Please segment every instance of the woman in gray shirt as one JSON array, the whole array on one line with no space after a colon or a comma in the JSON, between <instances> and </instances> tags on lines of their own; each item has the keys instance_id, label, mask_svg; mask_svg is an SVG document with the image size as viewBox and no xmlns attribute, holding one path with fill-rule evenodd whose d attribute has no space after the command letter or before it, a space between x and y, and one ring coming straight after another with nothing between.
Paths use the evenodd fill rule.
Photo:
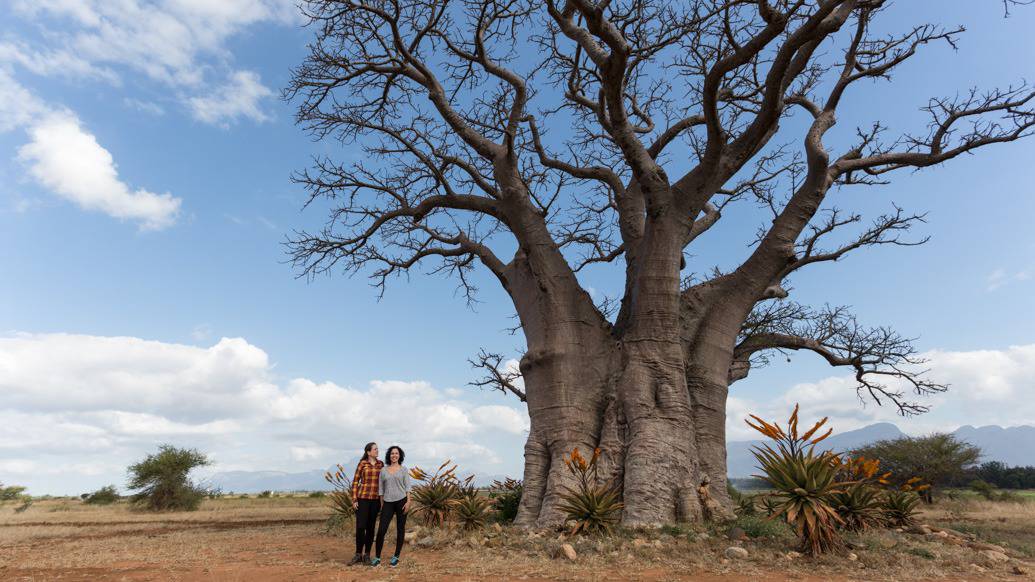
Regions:
<instances>
[{"instance_id":1,"label":"woman in gray shirt","mask_svg":"<svg viewBox=\"0 0 1035 582\"><path fill-rule=\"evenodd\" d=\"M378 491L383 503L380 515L380 521L376 541L376 556L371 562L372 567L379 565L385 537L392 517L395 516L397 533L395 551L389 563L392 567L397 566L405 535L405 522L411 484L408 469L403 465L404 453L400 447L392 445L385 454L386 464L380 473Z\"/></svg>"}]
</instances>

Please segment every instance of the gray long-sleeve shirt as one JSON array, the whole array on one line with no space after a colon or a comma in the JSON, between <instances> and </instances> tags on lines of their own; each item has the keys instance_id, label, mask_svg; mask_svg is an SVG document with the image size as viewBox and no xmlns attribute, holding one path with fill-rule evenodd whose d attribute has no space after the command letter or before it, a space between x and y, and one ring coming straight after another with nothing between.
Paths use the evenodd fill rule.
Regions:
<instances>
[{"instance_id":1,"label":"gray long-sleeve shirt","mask_svg":"<svg viewBox=\"0 0 1035 582\"><path fill-rule=\"evenodd\" d=\"M389 471L387 464L380 472L378 487L378 493L382 496L382 500L386 502L394 502L399 501L405 498L410 490L411 485L409 471L405 466L400 466L398 471L393 474Z\"/></svg>"}]
</instances>

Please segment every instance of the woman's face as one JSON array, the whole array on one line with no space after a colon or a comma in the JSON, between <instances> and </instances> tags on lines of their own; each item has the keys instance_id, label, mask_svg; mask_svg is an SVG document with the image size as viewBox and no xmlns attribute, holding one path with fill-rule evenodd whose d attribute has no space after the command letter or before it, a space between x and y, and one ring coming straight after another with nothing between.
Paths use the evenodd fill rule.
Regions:
<instances>
[{"instance_id":1,"label":"woman's face","mask_svg":"<svg viewBox=\"0 0 1035 582\"><path fill-rule=\"evenodd\" d=\"M372 458L377 458L379 454L379 450L377 445L375 444L373 445L372 445L368 453L368 455Z\"/></svg>"},{"instance_id":2,"label":"woman's face","mask_svg":"<svg viewBox=\"0 0 1035 582\"><path fill-rule=\"evenodd\" d=\"M389 461L392 463L398 463L399 459L399 450L397 449L392 449L389 455Z\"/></svg>"}]
</instances>

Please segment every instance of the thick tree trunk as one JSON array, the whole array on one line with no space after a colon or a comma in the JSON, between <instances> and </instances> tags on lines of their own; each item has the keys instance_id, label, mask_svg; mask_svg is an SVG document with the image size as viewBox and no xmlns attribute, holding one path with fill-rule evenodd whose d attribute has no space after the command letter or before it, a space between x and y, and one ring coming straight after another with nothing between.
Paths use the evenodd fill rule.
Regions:
<instances>
[{"instance_id":1,"label":"thick tree trunk","mask_svg":"<svg viewBox=\"0 0 1035 582\"><path fill-rule=\"evenodd\" d=\"M621 522L631 526L652 526L728 515L729 501L725 491L725 385L716 386L712 379L727 376L729 364L716 357L704 363L716 365L716 369L690 363L680 323L683 308L679 294L680 235L675 227L660 220L648 226L642 261L644 275L635 286L626 325L618 337L584 312L581 301L561 283L557 289L538 287L537 303L517 304L530 349L521 362L532 429L525 450L525 491L517 521L519 525L545 527L559 524L565 519L558 507L565 487L574 481L562 459L576 447L587 453L601 448L600 482L619 488L625 506Z\"/></svg>"},{"instance_id":2,"label":"thick tree trunk","mask_svg":"<svg viewBox=\"0 0 1035 582\"><path fill-rule=\"evenodd\" d=\"M730 516L730 502L726 492L725 406L726 386L710 384L703 378L663 358L655 346L622 343L603 353L556 356L550 361L524 358L522 362L532 426L525 449L525 488L517 523L527 527L549 527L563 522L564 517L558 508L563 487L574 483L562 459L577 447L586 454L599 447L602 453L599 475L601 483L619 487L625 504L622 521L626 525L656 525Z\"/></svg>"}]
</instances>

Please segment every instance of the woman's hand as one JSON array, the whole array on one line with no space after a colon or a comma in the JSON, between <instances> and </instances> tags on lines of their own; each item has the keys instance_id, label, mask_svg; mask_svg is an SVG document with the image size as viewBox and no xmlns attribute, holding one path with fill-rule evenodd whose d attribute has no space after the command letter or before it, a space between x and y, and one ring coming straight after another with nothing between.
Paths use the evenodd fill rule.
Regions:
<instances>
[{"instance_id":1,"label":"woman's hand","mask_svg":"<svg viewBox=\"0 0 1035 582\"><path fill-rule=\"evenodd\" d=\"M359 505L358 502L359 501L354 501L352 505L354 510L358 510Z\"/></svg>"}]
</instances>

